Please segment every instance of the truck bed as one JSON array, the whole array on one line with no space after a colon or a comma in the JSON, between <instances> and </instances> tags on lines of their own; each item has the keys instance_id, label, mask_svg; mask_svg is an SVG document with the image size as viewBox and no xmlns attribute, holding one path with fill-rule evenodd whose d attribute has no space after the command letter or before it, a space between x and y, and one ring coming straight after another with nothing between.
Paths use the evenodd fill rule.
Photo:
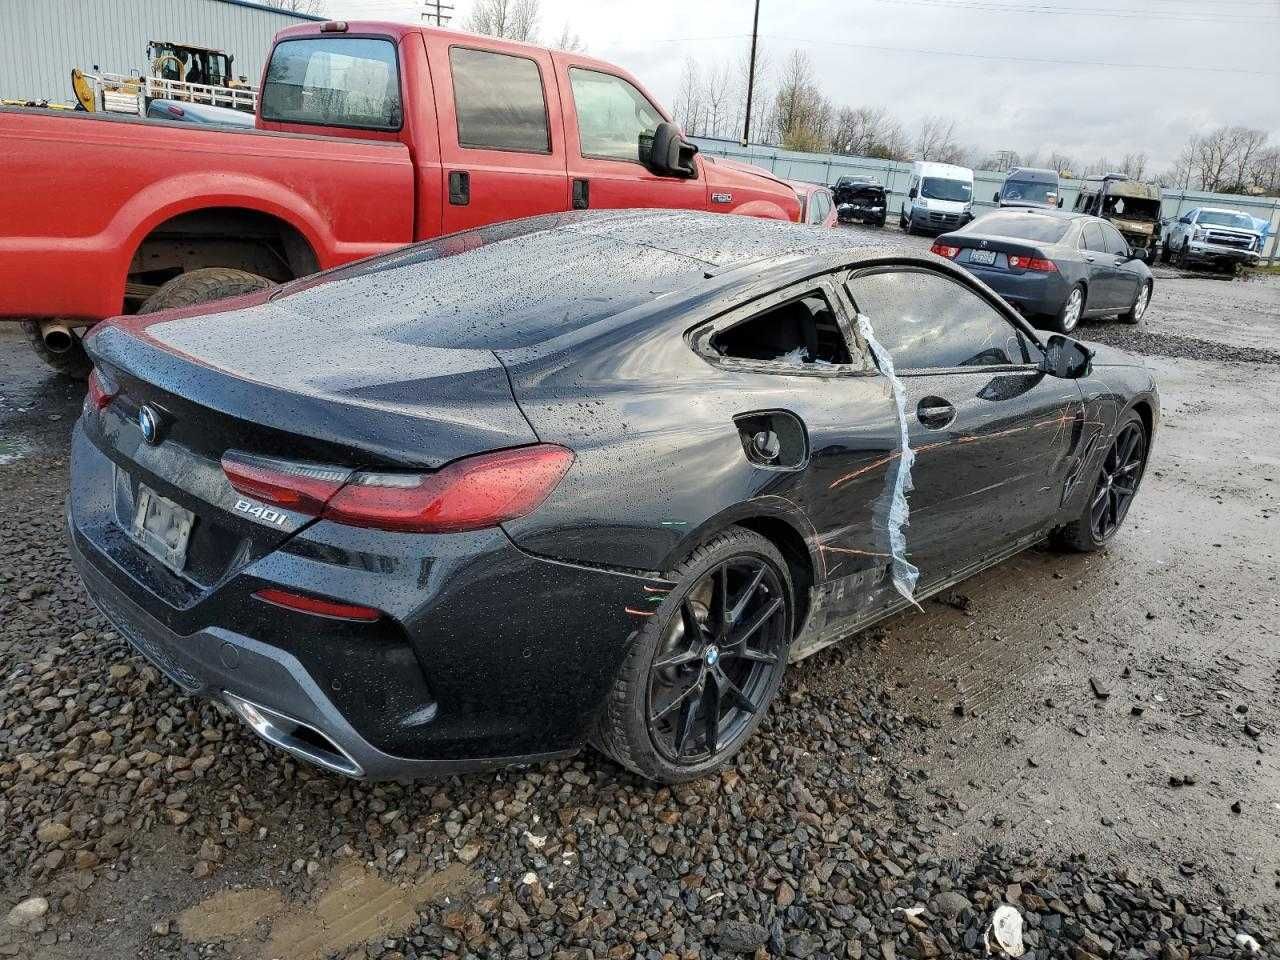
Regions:
<instances>
[{"instance_id":1,"label":"truck bed","mask_svg":"<svg viewBox=\"0 0 1280 960\"><path fill-rule=\"evenodd\" d=\"M414 170L408 148L402 143L210 127L193 124L95 114L0 108L0 142L4 159L4 225L0 235L0 318L52 317L95 321L121 312L129 266L141 241L154 229L180 214L224 206L256 211L279 218L302 234L321 269L409 243L414 237Z\"/></svg>"}]
</instances>

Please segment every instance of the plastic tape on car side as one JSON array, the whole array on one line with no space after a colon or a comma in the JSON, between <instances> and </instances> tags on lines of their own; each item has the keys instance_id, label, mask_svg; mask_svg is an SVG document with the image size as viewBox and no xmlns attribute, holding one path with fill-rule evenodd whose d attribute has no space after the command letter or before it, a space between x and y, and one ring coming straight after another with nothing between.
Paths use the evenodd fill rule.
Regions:
<instances>
[{"instance_id":1,"label":"plastic tape on car side","mask_svg":"<svg viewBox=\"0 0 1280 960\"><path fill-rule=\"evenodd\" d=\"M919 570L906 559L906 536L904 530L908 526L909 510L906 494L912 490L911 470L915 455L909 444L906 391L894 368L892 357L875 338L870 318L860 313L856 317L859 333L870 347L877 361L880 371L889 381L896 408L900 438L900 453L889 476L887 529L892 559L892 574L894 586L901 595L919 607L914 598L914 592L919 574Z\"/></svg>"}]
</instances>

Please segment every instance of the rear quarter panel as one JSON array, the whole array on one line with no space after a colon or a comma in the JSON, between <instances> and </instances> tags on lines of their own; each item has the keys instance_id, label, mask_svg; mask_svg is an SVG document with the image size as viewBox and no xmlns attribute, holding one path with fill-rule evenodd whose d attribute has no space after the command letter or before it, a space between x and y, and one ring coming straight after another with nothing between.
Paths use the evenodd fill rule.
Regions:
<instances>
[{"instance_id":1,"label":"rear quarter panel","mask_svg":"<svg viewBox=\"0 0 1280 960\"><path fill-rule=\"evenodd\" d=\"M55 115L0 109L0 134L6 147L8 209L0 241L0 317L56 317L94 321L121 312L127 270L137 246L150 231L176 215L206 208L235 207L274 215L297 229L310 244L321 268L391 249L413 239L413 169L407 148L402 145L205 128L196 125L73 114Z\"/></svg>"}]
</instances>

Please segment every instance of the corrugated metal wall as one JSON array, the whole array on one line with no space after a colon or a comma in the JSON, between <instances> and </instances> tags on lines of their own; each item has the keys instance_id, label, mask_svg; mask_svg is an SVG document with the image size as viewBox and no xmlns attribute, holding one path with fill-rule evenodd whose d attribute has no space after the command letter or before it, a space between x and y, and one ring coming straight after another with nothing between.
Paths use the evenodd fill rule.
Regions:
<instances>
[{"instance_id":1,"label":"corrugated metal wall","mask_svg":"<svg viewBox=\"0 0 1280 960\"><path fill-rule=\"evenodd\" d=\"M911 163L841 155L796 152L768 146L753 144L743 149L737 141L694 136L693 141L704 154L722 156L763 167L786 179L832 184L841 176L872 176L884 184L889 194L889 208L892 218L905 202L910 177ZM1271 260L1280 258L1280 198L1216 194L1206 192L1164 189L1161 212L1163 217L1177 217L1199 206L1214 206L1240 210L1272 224L1263 255ZM974 174L974 205L977 211L995 208L992 198L1004 183L1005 173L977 170ZM1063 179L1060 184L1065 208L1072 208L1082 181Z\"/></svg>"},{"instance_id":2,"label":"corrugated metal wall","mask_svg":"<svg viewBox=\"0 0 1280 960\"><path fill-rule=\"evenodd\" d=\"M146 68L146 44L152 40L167 40L217 48L234 55L234 72L257 86L273 35L279 30L311 19L257 7L210 0L0 0L0 98L71 102L70 72L75 66L89 72L95 64L105 71L123 73Z\"/></svg>"}]
</instances>

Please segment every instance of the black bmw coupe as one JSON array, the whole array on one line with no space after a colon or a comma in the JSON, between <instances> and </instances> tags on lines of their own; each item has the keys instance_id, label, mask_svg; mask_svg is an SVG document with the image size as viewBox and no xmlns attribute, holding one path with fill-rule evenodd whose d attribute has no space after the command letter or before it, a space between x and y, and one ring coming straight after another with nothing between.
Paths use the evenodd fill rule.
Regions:
<instances>
[{"instance_id":1,"label":"black bmw coupe","mask_svg":"<svg viewBox=\"0 0 1280 960\"><path fill-rule=\"evenodd\" d=\"M73 443L69 520L73 552L91 595L124 637L185 691L222 700L265 740L332 771L368 778L432 775L567 755L589 741L632 770L659 781L687 780L724 765L752 732L778 689L787 664L1049 536L1068 549L1095 550L1115 536L1139 487L1159 416L1157 392L1149 371L1118 352L1036 332L978 280L944 259L843 233L733 216L664 211L611 211L536 218L465 232L208 307L121 318L98 326L85 344L96 366Z\"/></svg>"}]
</instances>

